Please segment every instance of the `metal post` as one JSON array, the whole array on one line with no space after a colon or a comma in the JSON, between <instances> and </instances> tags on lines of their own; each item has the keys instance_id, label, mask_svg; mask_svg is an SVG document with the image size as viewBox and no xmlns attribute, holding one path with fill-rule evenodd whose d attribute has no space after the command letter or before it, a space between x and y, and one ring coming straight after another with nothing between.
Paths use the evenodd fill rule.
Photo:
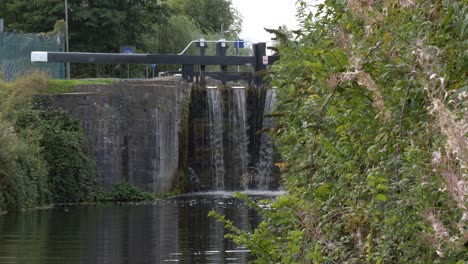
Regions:
<instances>
[{"instance_id":1,"label":"metal post","mask_svg":"<svg viewBox=\"0 0 468 264\"><path fill-rule=\"evenodd\" d=\"M199 39L199 40L196 44L196 45L199 49L199 53L201 56L205 56L205 52L206 50L207 44L204 39ZM205 77L206 65L202 65L204 64L200 65L200 81L203 85L205 82Z\"/></svg>"},{"instance_id":2,"label":"metal post","mask_svg":"<svg viewBox=\"0 0 468 264\"><path fill-rule=\"evenodd\" d=\"M69 36L68 19L68 0L65 0L65 21L66 25L65 29L66 47L66 52L69 52ZM66 64L66 79L70 79L70 64L68 61Z\"/></svg>"},{"instance_id":3,"label":"metal post","mask_svg":"<svg viewBox=\"0 0 468 264\"><path fill-rule=\"evenodd\" d=\"M200 81L203 85L205 82L205 77L206 65L200 65ZM200 55L204 56L205 54L205 48L206 48L204 44L201 48L200 46Z\"/></svg>"},{"instance_id":4,"label":"metal post","mask_svg":"<svg viewBox=\"0 0 468 264\"><path fill-rule=\"evenodd\" d=\"M1 33L3 33L3 28L0 28L0 52L3 52L4 40L3 42L4 36L5 35ZM3 25L3 19L0 19L0 25L1 23L0 27L4 26Z\"/></svg>"},{"instance_id":5,"label":"metal post","mask_svg":"<svg viewBox=\"0 0 468 264\"><path fill-rule=\"evenodd\" d=\"M4 31L4 19L2 18L0 18L0 33L3 33ZM0 34L0 47L3 47L3 34Z\"/></svg>"},{"instance_id":6,"label":"metal post","mask_svg":"<svg viewBox=\"0 0 468 264\"><path fill-rule=\"evenodd\" d=\"M221 39L216 45L216 55L219 56L226 56L226 53L228 46L224 39ZM220 66L221 72L221 80L224 86L225 83L226 85L226 78L225 74L227 71L227 65L224 65L224 64Z\"/></svg>"},{"instance_id":7,"label":"metal post","mask_svg":"<svg viewBox=\"0 0 468 264\"><path fill-rule=\"evenodd\" d=\"M183 80L189 82L193 82L194 70L194 65L192 64L185 64L183 65L182 66L182 76Z\"/></svg>"},{"instance_id":8,"label":"metal post","mask_svg":"<svg viewBox=\"0 0 468 264\"><path fill-rule=\"evenodd\" d=\"M240 49L238 48L236 48L236 56L239 56L240 54ZM237 66L237 72L240 72L240 66Z\"/></svg>"},{"instance_id":9,"label":"metal post","mask_svg":"<svg viewBox=\"0 0 468 264\"><path fill-rule=\"evenodd\" d=\"M258 89L262 84L263 76L265 72L267 66L263 64L263 57L266 56L266 43L258 43L253 45L253 49L255 60L255 85L256 85Z\"/></svg>"}]
</instances>

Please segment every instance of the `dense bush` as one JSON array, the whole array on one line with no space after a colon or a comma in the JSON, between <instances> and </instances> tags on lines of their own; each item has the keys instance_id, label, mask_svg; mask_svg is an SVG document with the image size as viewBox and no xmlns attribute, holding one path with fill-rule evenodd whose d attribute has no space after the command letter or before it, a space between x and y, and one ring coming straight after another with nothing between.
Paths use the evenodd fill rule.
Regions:
<instances>
[{"instance_id":1,"label":"dense bush","mask_svg":"<svg viewBox=\"0 0 468 264\"><path fill-rule=\"evenodd\" d=\"M113 201L120 202L141 201L150 200L154 200L155 197L150 193L144 191L128 183L124 182L119 182L121 183L116 184L113 189L109 196L109 199Z\"/></svg>"},{"instance_id":2,"label":"dense bush","mask_svg":"<svg viewBox=\"0 0 468 264\"><path fill-rule=\"evenodd\" d=\"M36 73L20 79L13 83L0 82L0 206L0 210L16 210L36 206L47 203L75 202L95 200L100 190L100 183L97 179L95 164L87 148L83 132L78 122L62 111L51 109L43 110L33 109L31 105L32 97L35 93L46 91L48 82L45 76Z\"/></svg>"},{"instance_id":3,"label":"dense bush","mask_svg":"<svg viewBox=\"0 0 468 264\"><path fill-rule=\"evenodd\" d=\"M30 110L24 111L17 117L16 126L19 131L26 129L37 129L41 135L40 144L42 148L42 155L47 163L48 173L48 182L52 197L52 201L56 203L96 200L101 186L96 174L95 162L91 156L81 127L78 121L71 118L69 114L61 110L47 109L45 110Z\"/></svg>"},{"instance_id":4,"label":"dense bush","mask_svg":"<svg viewBox=\"0 0 468 264\"><path fill-rule=\"evenodd\" d=\"M281 60L270 69L270 81L278 89L277 124L273 131L284 161L280 164L287 193L271 205L270 210L262 212L265 220L253 233L242 232L220 217L234 233L234 240L250 247L260 263L462 263L468 258L467 241L468 144L467 79L466 72L468 64L468 18L466 1L424 1L410 0L388 1L327 0L315 9L309 7L305 1L299 1L299 15L301 27L296 43L285 39L280 45Z\"/></svg>"},{"instance_id":5,"label":"dense bush","mask_svg":"<svg viewBox=\"0 0 468 264\"><path fill-rule=\"evenodd\" d=\"M36 131L27 129L20 132L16 131L14 125L18 110L28 108L32 95L38 91L43 91L46 83L46 78L41 75L34 74L29 78L23 78L14 83L7 83L0 80L0 210L16 210L42 204L50 201L50 194L48 190L46 163L41 153L40 141L41 135Z\"/></svg>"},{"instance_id":6,"label":"dense bush","mask_svg":"<svg viewBox=\"0 0 468 264\"><path fill-rule=\"evenodd\" d=\"M40 153L40 147L36 138L28 138L14 133L12 127L6 122L0 121L0 158L0 211L3 209L19 209L45 203L49 201L49 194L47 186L47 175L46 164Z\"/></svg>"}]
</instances>

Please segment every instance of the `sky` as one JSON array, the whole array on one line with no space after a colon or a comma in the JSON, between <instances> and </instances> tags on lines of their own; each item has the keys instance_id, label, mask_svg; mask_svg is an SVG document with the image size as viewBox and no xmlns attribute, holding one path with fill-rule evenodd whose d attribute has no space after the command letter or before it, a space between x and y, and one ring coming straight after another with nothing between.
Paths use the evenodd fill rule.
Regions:
<instances>
[{"instance_id":1,"label":"sky","mask_svg":"<svg viewBox=\"0 0 468 264\"><path fill-rule=\"evenodd\" d=\"M243 39L251 41L255 43L258 42L263 42L270 41L272 35L266 32L263 27L276 29L280 26L285 25L290 29L297 29L298 23L295 16L296 10L296 5L295 7L296 0L232 0L233 5L241 14L243 18L243 22L242 31L240 35Z\"/></svg>"}]
</instances>

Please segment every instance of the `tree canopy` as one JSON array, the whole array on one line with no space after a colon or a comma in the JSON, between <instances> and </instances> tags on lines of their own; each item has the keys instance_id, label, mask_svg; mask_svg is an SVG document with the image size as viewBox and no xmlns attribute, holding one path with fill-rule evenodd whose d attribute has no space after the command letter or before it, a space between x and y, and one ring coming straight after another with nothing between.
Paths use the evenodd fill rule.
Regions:
<instances>
[{"instance_id":1,"label":"tree canopy","mask_svg":"<svg viewBox=\"0 0 468 264\"><path fill-rule=\"evenodd\" d=\"M164 31L166 26L173 28L178 27L177 32L186 31L186 35L203 34L209 34L220 31L223 24L224 30L230 30L236 33L240 32L241 18L229 0L169 0L165 1L157 0L79 0L70 0L68 13L69 17L70 47L72 51L113 52L118 51L118 47L122 45L134 45L141 46L143 37L150 34L159 34L157 30ZM0 3L0 17L5 18L6 27L15 31L28 33L47 32L52 29L56 21L64 19L64 0L5 0ZM194 25L186 26L189 19ZM168 19L173 16L172 20Z\"/></svg>"},{"instance_id":2,"label":"tree canopy","mask_svg":"<svg viewBox=\"0 0 468 264\"><path fill-rule=\"evenodd\" d=\"M77 1L69 0L69 19L70 43L70 51L111 52L118 52L118 47L122 45L136 45L141 44L141 34L153 32L153 24L162 23L169 17L169 8L159 1L133 0L129 1L117 0L99 0ZM35 0L31 1L19 0L5 0L5 9L0 10L0 17L4 17L8 28L21 32L46 32L52 29L56 21L64 19L64 1L58 0Z\"/></svg>"},{"instance_id":3,"label":"tree canopy","mask_svg":"<svg viewBox=\"0 0 468 264\"><path fill-rule=\"evenodd\" d=\"M192 1L184 0L69 0L68 3L70 51L107 52L119 52L119 47L126 45L136 46L138 52L150 52L171 53L178 52L195 38L220 32L222 24L232 37L240 31L241 19L229 0L196 0ZM5 18L6 27L11 30L28 33L47 32L51 31L57 21L64 19L64 0L5 0L0 2L0 17ZM94 68L86 65L73 65L73 77L89 77L94 75ZM105 67L99 70L104 71L104 75L112 75L115 69L110 67Z\"/></svg>"},{"instance_id":4,"label":"tree canopy","mask_svg":"<svg viewBox=\"0 0 468 264\"><path fill-rule=\"evenodd\" d=\"M231 30L234 32L239 33L241 29L241 25L242 21L239 13L232 6L231 0L168 0L168 4L174 9L176 13L185 15L193 19L196 24L201 29L202 33L207 34L215 32L220 32L222 27L226 31Z\"/></svg>"},{"instance_id":5,"label":"tree canopy","mask_svg":"<svg viewBox=\"0 0 468 264\"><path fill-rule=\"evenodd\" d=\"M5 27L21 32L47 32L51 30L56 22L57 21L64 18L64 1L58 0L45 1L41 0L24 1L4 0L0 2L0 17L5 19Z\"/></svg>"}]
</instances>

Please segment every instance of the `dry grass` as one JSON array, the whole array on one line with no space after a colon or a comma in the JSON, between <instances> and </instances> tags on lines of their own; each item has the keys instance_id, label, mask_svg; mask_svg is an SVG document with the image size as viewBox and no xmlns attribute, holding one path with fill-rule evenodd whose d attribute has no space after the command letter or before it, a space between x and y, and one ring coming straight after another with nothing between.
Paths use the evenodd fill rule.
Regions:
<instances>
[{"instance_id":1,"label":"dry grass","mask_svg":"<svg viewBox=\"0 0 468 264\"><path fill-rule=\"evenodd\" d=\"M344 82L357 81L359 85L363 86L371 93L373 102L373 106L382 114L384 120L387 121L392 118L391 114L386 110L385 102L380 90L377 85L372 78L367 72L361 71L356 71L352 72L346 72L338 74L331 75L327 81L327 85L331 88L333 88L340 84Z\"/></svg>"},{"instance_id":2,"label":"dry grass","mask_svg":"<svg viewBox=\"0 0 468 264\"><path fill-rule=\"evenodd\" d=\"M383 20L383 15L379 12L376 9L376 4L374 0L347 0L347 3L348 7L351 11L357 18L362 20L368 26L372 27L374 24L379 22Z\"/></svg>"},{"instance_id":3,"label":"dry grass","mask_svg":"<svg viewBox=\"0 0 468 264\"><path fill-rule=\"evenodd\" d=\"M48 76L41 72L33 72L18 78L15 82L7 82L0 79L0 118L3 117L4 118L10 116L12 111L18 106L30 102L33 95L47 91Z\"/></svg>"},{"instance_id":4,"label":"dry grass","mask_svg":"<svg viewBox=\"0 0 468 264\"><path fill-rule=\"evenodd\" d=\"M467 168L468 164L468 141L467 137L468 133L468 113L464 112L462 118L457 118L451 111L447 109L446 105L438 98L432 98L431 103L430 113L434 118L434 122L440 130L442 134L447 137L446 151L452 154L456 157L463 167Z\"/></svg>"},{"instance_id":5,"label":"dry grass","mask_svg":"<svg viewBox=\"0 0 468 264\"><path fill-rule=\"evenodd\" d=\"M68 80L50 79L46 73L38 71L34 71L18 78L13 82L8 82L0 79L0 117L6 115L17 106L31 101L33 95L40 93L66 93L73 92L76 85L97 84L102 84L115 83L116 79L80 79Z\"/></svg>"},{"instance_id":6,"label":"dry grass","mask_svg":"<svg viewBox=\"0 0 468 264\"><path fill-rule=\"evenodd\" d=\"M424 214L425 219L431 224L434 234L428 239L436 249L438 255L443 257L441 246L444 243L454 247L463 247L468 241L468 134L468 113L465 108L466 101L468 97L466 92L459 92L458 97L454 97L446 103L442 98L448 98L457 92L448 93L445 86L446 82L444 78L438 78L438 74L432 73L430 77L422 80L426 88L426 92L431 102L429 110L433 118L433 122L440 132L447 139L444 147L434 152L432 162L435 172L445 180L441 189L446 192L454 201L457 209L461 212L461 217L457 220L453 219L458 228L459 232L447 232L448 228L441 222L438 216L435 212L431 212ZM437 68L428 63L434 54L425 53L427 60L419 62L428 69L432 69ZM456 114L448 108L448 104L452 105L454 109L462 109L461 114Z\"/></svg>"}]
</instances>

